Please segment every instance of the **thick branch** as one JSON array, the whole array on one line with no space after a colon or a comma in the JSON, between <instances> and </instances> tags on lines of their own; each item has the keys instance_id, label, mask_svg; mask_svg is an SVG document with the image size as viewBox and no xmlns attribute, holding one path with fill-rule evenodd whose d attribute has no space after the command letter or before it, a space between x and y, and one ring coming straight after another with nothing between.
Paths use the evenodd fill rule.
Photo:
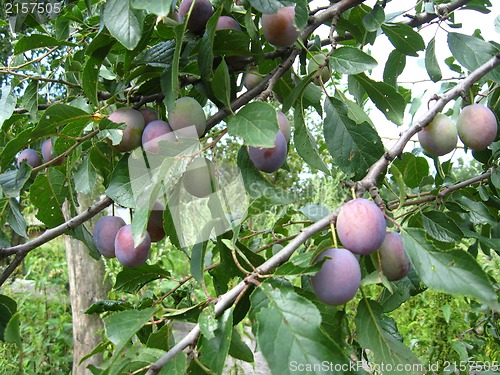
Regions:
<instances>
[{"instance_id":1,"label":"thick branch","mask_svg":"<svg viewBox=\"0 0 500 375\"><path fill-rule=\"evenodd\" d=\"M450 101L458 97L463 92L467 90L477 81L495 68L500 65L500 52L473 72L456 86L441 96L426 113L401 135L399 141L376 162L372 165L367 174L362 180L358 182L358 188L362 190L366 190L375 185L378 177L385 173L386 169L390 163L403 152L405 146L410 140L410 138L430 123L436 115L441 112L446 104Z\"/></svg>"},{"instance_id":2,"label":"thick branch","mask_svg":"<svg viewBox=\"0 0 500 375\"><path fill-rule=\"evenodd\" d=\"M487 171L477 176L475 176L467 180L451 185L445 187L440 190L437 195L425 194L427 195L417 196L413 199L406 200L401 206L405 207L410 206L431 202L435 200L441 200L453 192L469 186L475 184L479 183L486 182L491 175L494 171L498 170L498 168L492 168ZM400 200L396 200L388 203L388 207L390 210L398 208L400 205Z\"/></svg>"},{"instance_id":3,"label":"thick branch","mask_svg":"<svg viewBox=\"0 0 500 375\"><path fill-rule=\"evenodd\" d=\"M412 16L408 22L404 22L408 25L412 27L417 27L429 22L439 17L442 18L446 18L450 13L459 8L465 5L472 0L457 0L447 4L441 4L436 7L436 13L429 13L425 12L419 13L414 16Z\"/></svg>"},{"instance_id":4,"label":"thick branch","mask_svg":"<svg viewBox=\"0 0 500 375\"><path fill-rule=\"evenodd\" d=\"M113 202L110 198L105 197L90 207L85 211L66 222L52 229L46 231L41 235L33 240L23 244L6 248L0 248L0 259L10 255L16 254L15 258L7 268L3 272L0 276L0 286L2 285L23 259L30 251L71 230L82 224L112 204Z\"/></svg>"}]
</instances>

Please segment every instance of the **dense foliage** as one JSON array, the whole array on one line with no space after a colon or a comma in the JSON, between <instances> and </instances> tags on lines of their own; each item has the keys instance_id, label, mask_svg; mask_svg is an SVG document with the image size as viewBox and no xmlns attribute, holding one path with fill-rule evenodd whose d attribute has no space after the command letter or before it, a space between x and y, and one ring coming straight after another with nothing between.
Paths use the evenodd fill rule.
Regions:
<instances>
[{"instance_id":1,"label":"dense foliage","mask_svg":"<svg viewBox=\"0 0 500 375\"><path fill-rule=\"evenodd\" d=\"M417 2L394 15L386 11L392 1L342 0L317 6L304 0L182 1L42 1L32 8L17 0L3 10L10 17L0 27L9 30L11 44L1 44L8 63L0 69L5 78L0 93L0 224L8 229L0 235L1 285L10 277L32 250L65 233L85 242L92 257L117 269L110 298L88 307L87 314L101 314L105 327L103 342L90 355L105 352L105 363L90 370L95 374L145 373L149 374L222 373L227 357L253 363L254 355L242 338L248 325L273 375L298 372L323 373L327 365L337 373L364 372L358 364L385 366L383 372L423 373L447 371L469 359L485 361L499 343L498 256L500 252L500 187L498 119L500 115L500 47L478 31L469 36L454 21L456 12L489 13L491 2L468 0ZM431 296L444 317L431 320L433 329L444 334L432 343L433 351L410 346L401 333L410 335L419 313L414 307L422 296ZM430 81L442 84L428 103L422 103L413 86L397 81L408 63L420 57ZM21 346L20 315L16 301L3 293L0 297L0 339ZM458 344L448 346L446 333L457 308L466 305L470 313L467 329L482 329L485 336L475 341L463 336ZM86 221L111 206L130 210L131 226L91 228ZM457 173L451 156L459 137L465 145L466 158L479 166L473 176ZM399 258L387 264L377 248L383 244L386 231L401 233L394 250ZM392 47L384 61L377 61L369 51L383 37ZM174 320L195 323L191 332L176 341L172 328ZM42 235L27 239L33 216L25 214L27 206L46 229ZM391 147L385 146L380 131L391 126L399 137ZM78 195L96 196L96 203L80 214ZM444 130L432 132L439 114L448 116ZM424 40L422 29L435 26L435 38ZM372 75L377 66L384 66L382 82ZM438 44L437 34L446 34L446 45ZM422 145L410 148L419 131ZM477 346L486 343L489 353L479 353ZM454 78L443 78L444 63ZM437 61L444 48L449 58ZM446 293L465 297L452 300Z\"/></svg>"}]
</instances>

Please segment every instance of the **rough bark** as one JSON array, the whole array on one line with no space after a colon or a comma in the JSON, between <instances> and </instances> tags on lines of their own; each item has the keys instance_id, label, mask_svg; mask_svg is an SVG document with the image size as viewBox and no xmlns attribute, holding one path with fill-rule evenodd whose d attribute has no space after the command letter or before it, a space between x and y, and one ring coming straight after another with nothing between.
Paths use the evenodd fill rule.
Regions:
<instances>
[{"instance_id":1,"label":"rough bark","mask_svg":"<svg viewBox=\"0 0 500 375\"><path fill-rule=\"evenodd\" d=\"M70 296L72 312L73 330L73 375L81 375L90 373L87 367L91 364L98 367L102 362L102 356L95 355L86 360L79 365L80 360L86 355L90 353L102 340L103 325L102 321L98 315L87 315L83 313L91 304L99 300L106 299L109 288L109 284L104 281L105 273L104 265L102 261L97 261L89 256L86 246L82 242L65 235L66 252L70 290ZM79 196L79 201L82 207L87 207L92 203L91 199L83 196ZM87 222L88 227L93 229L93 224L96 219Z\"/></svg>"}]
</instances>

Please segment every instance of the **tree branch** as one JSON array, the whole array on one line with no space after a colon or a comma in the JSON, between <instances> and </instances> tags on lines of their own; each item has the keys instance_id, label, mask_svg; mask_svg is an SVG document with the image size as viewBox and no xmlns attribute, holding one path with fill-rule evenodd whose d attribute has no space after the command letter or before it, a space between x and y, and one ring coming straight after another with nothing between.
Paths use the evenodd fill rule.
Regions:
<instances>
[{"instance_id":1,"label":"tree branch","mask_svg":"<svg viewBox=\"0 0 500 375\"><path fill-rule=\"evenodd\" d=\"M411 16L409 21L405 22L408 25L412 27L417 27L429 22L437 18L444 18L448 17L450 13L459 8L465 5L472 0L457 0L447 4L441 4L436 7L436 13L429 13L425 12L419 13L414 16Z\"/></svg>"},{"instance_id":2,"label":"tree branch","mask_svg":"<svg viewBox=\"0 0 500 375\"><path fill-rule=\"evenodd\" d=\"M249 275L237 285L227 292L219 297L215 306L215 315L220 316L226 310L231 307L233 303L240 293L242 293L249 284L258 279L260 275L264 275L270 273L279 266L287 261L296 250L312 236L320 231L328 228L331 221L336 218L338 212L334 211L328 216L320 220L308 227L302 230L292 241L276 254L256 269L256 272ZM146 375L155 375L172 359L185 348L195 343L200 333L200 328L197 323L193 328L186 336L173 347L161 358L158 361L151 365Z\"/></svg>"},{"instance_id":3,"label":"tree branch","mask_svg":"<svg viewBox=\"0 0 500 375\"><path fill-rule=\"evenodd\" d=\"M430 123L436 115L441 112L445 105L450 101L458 97L462 92L467 90L477 81L495 68L500 65L500 53L497 54L473 72L456 86L441 96L426 113L404 132L402 133L400 138L392 148L388 151L376 162L372 165L364 178L356 184L358 189L362 191L369 190L371 187L376 185L376 181L378 177L385 173L386 169L392 161L402 153L406 145L410 140L410 138Z\"/></svg>"},{"instance_id":4,"label":"tree branch","mask_svg":"<svg viewBox=\"0 0 500 375\"><path fill-rule=\"evenodd\" d=\"M33 240L20 245L4 248L0 248L0 259L15 254L16 256L9 266L4 270L0 276L0 287L20 263L25 256L32 250L67 232L68 231L75 228L90 219L114 202L108 197L104 197L85 211L62 224L46 231L41 235Z\"/></svg>"},{"instance_id":5,"label":"tree branch","mask_svg":"<svg viewBox=\"0 0 500 375\"><path fill-rule=\"evenodd\" d=\"M451 193L455 191L474 184L484 182L490 177L493 172L499 169L498 167L496 168L491 168L487 171L477 176L475 176L467 180L451 185L445 187L440 190L437 195L427 194L423 196L417 196L413 199L406 200L401 206L406 207L430 202L436 200L441 200ZM395 209L399 207L400 203L399 199L388 203L389 210Z\"/></svg>"}]
</instances>

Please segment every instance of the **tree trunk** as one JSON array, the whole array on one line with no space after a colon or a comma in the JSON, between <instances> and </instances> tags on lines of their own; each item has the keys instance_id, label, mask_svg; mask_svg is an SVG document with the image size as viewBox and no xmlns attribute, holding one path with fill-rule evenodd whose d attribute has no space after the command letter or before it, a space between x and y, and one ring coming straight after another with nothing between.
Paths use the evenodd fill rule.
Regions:
<instances>
[{"instance_id":1,"label":"tree trunk","mask_svg":"<svg viewBox=\"0 0 500 375\"><path fill-rule=\"evenodd\" d=\"M96 301L106 299L109 288L109 284L104 281L105 273L104 265L102 261L97 261L89 256L87 247L81 242L65 235L66 253L68 268L73 327L73 368L72 375L81 375L90 373L87 367L91 364L95 366L102 364L102 355L95 355L82 362L81 366L79 363L83 357L91 352L102 340L101 333L103 330L103 323L99 316L95 314L90 315L84 314L85 310ZM84 209L92 203L89 197L79 195L80 208ZM89 224L88 228L93 228L94 219ZM68 212L67 207L65 207L66 214Z\"/></svg>"}]
</instances>

